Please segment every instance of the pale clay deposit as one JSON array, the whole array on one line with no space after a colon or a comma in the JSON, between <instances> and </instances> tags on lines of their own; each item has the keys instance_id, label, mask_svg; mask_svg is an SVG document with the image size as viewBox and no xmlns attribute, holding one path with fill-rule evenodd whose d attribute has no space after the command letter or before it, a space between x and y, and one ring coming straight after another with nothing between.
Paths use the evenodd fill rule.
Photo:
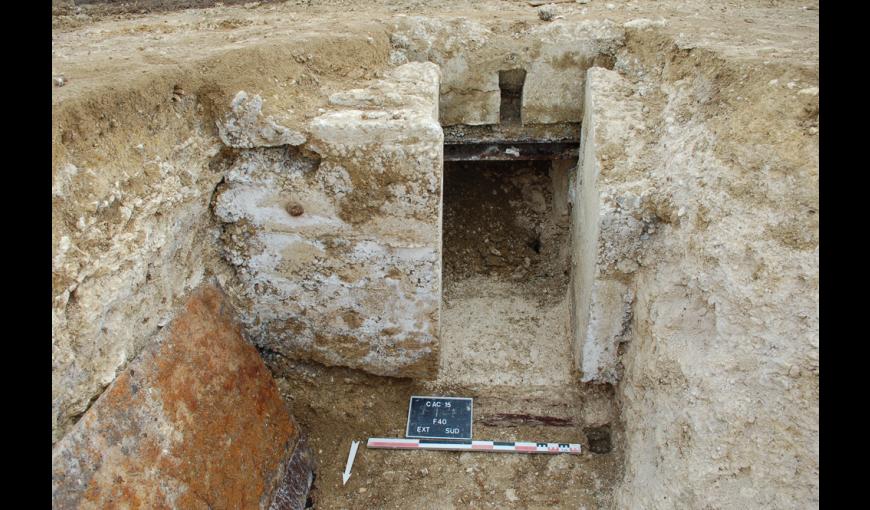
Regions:
<instances>
[{"instance_id":1,"label":"pale clay deposit","mask_svg":"<svg viewBox=\"0 0 870 510\"><path fill-rule=\"evenodd\" d=\"M52 395L53 503L56 508L160 507L177 508L556 508L671 509L817 508L819 499L819 105L818 2L601 1L359 2L217 4L203 2L92 3L53 1L52 82ZM475 439L581 442L582 456L558 456L361 450L350 483L340 480L350 439L402 436L409 395L445 394L475 397ZM193 478L180 466L202 466Z\"/></svg>"}]
</instances>

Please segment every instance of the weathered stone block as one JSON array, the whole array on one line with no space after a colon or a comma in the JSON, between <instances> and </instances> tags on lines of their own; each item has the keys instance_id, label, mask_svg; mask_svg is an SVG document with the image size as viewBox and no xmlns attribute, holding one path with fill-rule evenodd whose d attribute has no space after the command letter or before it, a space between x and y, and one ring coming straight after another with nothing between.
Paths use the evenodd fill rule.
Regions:
<instances>
[{"instance_id":1,"label":"weathered stone block","mask_svg":"<svg viewBox=\"0 0 870 510\"><path fill-rule=\"evenodd\" d=\"M441 297L441 206L443 134L438 121L439 70L433 63L413 63L398 67L368 87L332 95L330 102L341 107L314 118L306 128L309 140L304 149L317 153L319 160L298 150L262 149L244 152L227 174L226 185L216 196L214 212L225 223L223 241L225 256L237 269L238 281L231 284L231 292L241 302L249 334L256 344L290 357L363 369L381 375L422 377L434 375L438 362L438 331Z\"/></svg>"},{"instance_id":2,"label":"weathered stone block","mask_svg":"<svg viewBox=\"0 0 870 510\"><path fill-rule=\"evenodd\" d=\"M572 231L574 251L572 274L572 318L575 364L582 374L581 381L588 382L616 383L618 379L618 344L626 341L632 315L634 293L632 280L649 230L648 212L642 210L641 198L632 192L644 188L644 174L633 169L634 158L640 142L627 126L642 128L641 105L633 99L626 99L629 85L617 72L592 67L587 73L585 95L586 105L581 133L580 163L573 186ZM619 166L613 164L615 156L619 156Z\"/></svg>"},{"instance_id":3,"label":"weathered stone block","mask_svg":"<svg viewBox=\"0 0 870 510\"><path fill-rule=\"evenodd\" d=\"M617 365L617 346L623 340L631 318L631 307L634 296L632 291L626 284L614 279L596 279L593 284L589 308L586 312L588 316L580 359L581 380L585 382L593 381L614 383L618 380Z\"/></svg>"},{"instance_id":4,"label":"weathered stone block","mask_svg":"<svg viewBox=\"0 0 870 510\"><path fill-rule=\"evenodd\" d=\"M265 117L262 113L263 99L257 95L250 97L243 91L239 91L233 99L230 110L222 122L217 123L218 130L222 142L228 146L236 148L268 147L286 145L299 145L305 142L305 136L277 123L271 117Z\"/></svg>"},{"instance_id":5,"label":"weathered stone block","mask_svg":"<svg viewBox=\"0 0 870 510\"><path fill-rule=\"evenodd\" d=\"M430 61L439 65L443 76L440 92L440 121L443 126L464 125L498 124L500 120L500 103L499 72L514 69L527 70L522 101L522 120L524 124L546 124L581 121L583 113L583 91L586 70L593 66L606 64L623 43L624 29L612 22L603 20L575 21L559 21L530 29L524 36L525 44L517 45L514 30L494 31L477 21L461 18L447 20L411 16L403 17L396 23L391 39L393 50L391 60L395 63Z\"/></svg>"},{"instance_id":6,"label":"weathered stone block","mask_svg":"<svg viewBox=\"0 0 870 510\"><path fill-rule=\"evenodd\" d=\"M600 57L613 53L624 36L623 29L609 22L592 21L577 23L554 23L541 26L534 30L533 40L539 41L533 57L529 59L522 101L522 118L524 124L545 124L563 122L580 122L583 116L584 90L586 72Z\"/></svg>"},{"instance_id":7,"label":"weathered stone block","mask_svg":"<svg viewBox=\"0 0 870 510\"><path fill-rule=\"evenodd\" d=\"M413 16L400 18L395 27L396 31L391 38L394 51L391 57L394 63L419 62L433 62L440 67L443 79L440 85L440 108L442 125L464 124L468 125L497 124L499 120L500 94L497 69L494 73L491 65L481 68L479 49L486 48L494 34L481 23L464 18L444 20Z\"/></svg>"},{"instance_id":8,"label":"weathered stone block","mask_svg":"<svg viewBox=\"0 0 870 510\"><path fill-rule=\"evenodd\" d=\"M269 508L278 493L298 495L291 502L310 487L311 460L300 448L298 427L287 411L270 374L255 348L244 340L220 291L208 285L195 292L160 341L152 342L110 386L52 451L52 499L54 508ZM275 508L301 508L297 505Z\"/></svg>"}]
</instances>

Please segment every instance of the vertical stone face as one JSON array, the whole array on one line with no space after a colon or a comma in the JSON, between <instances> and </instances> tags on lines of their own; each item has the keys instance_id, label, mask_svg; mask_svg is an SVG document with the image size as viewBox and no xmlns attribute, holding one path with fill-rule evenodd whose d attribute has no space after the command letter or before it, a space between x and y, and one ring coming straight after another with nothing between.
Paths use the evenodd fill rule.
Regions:
<instances>
[{"instance_id":1,"label":"vertical stone face","mask_svg":"<svg viewBox=\"0 0 870 510\"><path fill-rule=\"evenodd\" d=\"M529 38L536 43L535 52L529 60L522 101L523 124L545 124L561 122L578 122L583 118L584 104L584 81L587 69L595 65L601 57L615 52L623 37L622 29L609 22L592 21L577 23L553 23L536 28Z\"/></svg>"},{"instance_id":2,"label":"vertical stone face","mask_svg":"<svg viewBox=\"0 0 870 510\"><path fill-rule=\"evenodd\" d=\"M610 61L624 39L624 29L610 21L560 21L525 29L518 33L515 28L496 30L485 24L462 18L445 20L415 16L401 18L395 25L391 40L393 51L390 58L395 63L430 61L440 66L444 80L440 89L441 121L443 126L499 124L500 104L499 71L522 69L526 71L522 100L522 124L545 124L581 121L583 114L584 79L587 68Z\"/></svg>"},{"instance_id":3,"label":"vertical stone face","mask_svg":"<svg viewBox=\"0 0 870 510\"><path fill-rule=\"evenodd\" d=\"M393 49L391 60L395 63L418 62L431 62L437 64L441 70L443 78L440 88L441 123L445 125L464 124L468 125L497 124L499 120L500 89L498 79L498 69L486 65L486 72L481 72L481 58L494 35L487 27L480 23L464 18L445 20L414 16L400 18L396 23L391 38Z\"/></svg>"},{"instance_id":4,"label":"vertical stone face","mask_svg":"<svg viewBox=\"0 0 870 510\"><path fill-rule=\"evenodd\" d=\"M639 140L630 136L629 125L642 129L641 106L637 101L624 98L628 85L618 73L599 68L592 68L587 73L586 106L581 134L581 147L578 176L574 183L573 232L575 251L572 274L574 349L575 362L584 382L615 383L619 378L617 352L618 345L627 339L634 293L632 279L644 246L645 233L654 221L651 214L642 210L637 190L645 188L643 174L632 172L633 159L627 154L638 148Z\"/></svg>"},{"instance_id":5,"label":"vertical stone face","mask_svg":"<svg viewBox=\"0 0 870 510\"><path fill-rule=\"evenodd\" d=\"M110 386L52 451L52 508L269 508L278 491L308 492L311 463L296 463L297 469L287 476L299 443L299 431L281 399L276 386L255 348L244 340L220 291L208 285L196 291L160 341L151 343Z\"/></svg>"},{"instance_id":6,"label":"vertical stone face","mask_svg":"<svg viewBox=\"0 0 870 510\"><path fill-rule=\"evenodd\" d=\"M305 129L309 141L303 149L257 149L244 152L227 174L226 185L217 195L214 212L225 223L223 241L225 255L237 269L238 280L230 289L246 311L244 319L255 343L289 357L311 359L325 364L349 366L382 375L426 377L437 371L441 281L440 266L443 135L438 120L439 70L432 63L413 63L398 67L372 86L333 95L329 102L337 108L313 119Z\"/></svg>"}]
</instances>

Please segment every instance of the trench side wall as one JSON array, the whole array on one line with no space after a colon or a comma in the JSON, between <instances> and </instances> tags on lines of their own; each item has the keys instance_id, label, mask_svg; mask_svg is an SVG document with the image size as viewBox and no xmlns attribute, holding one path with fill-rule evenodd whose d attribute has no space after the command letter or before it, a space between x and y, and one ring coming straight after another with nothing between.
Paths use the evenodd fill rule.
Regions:
<instances>
[{"instance_id":1,"label":"trench side wall","mask_svg":"<svg viewBox=\"0 0 870 510\"><path fill-rule=\"evenodd\" d=\"M59 440L96 398L167 323L192 289L220 268L209 212L209 200L221 176L209 163L219 153L220 143L196 113L197 101L191 94L176 102L165 101L159 91L147 90L126 93L118 102L125 108L111 110L88 101L69 101L53 109L52 262L52 444ZM135 109L152 112L146 127L136 118ZM153 128L153 133L143 137L142 131Z\"/></svg>"},{"instance_id":2,"label":"trench side wall","mask_svg":"<svg viewBox=\"0 0 870 510\"><path fill-rule=\"evenodd\" d=\"M618 361L616 394L621 411L625 457L624 478L614 490L615 508L817 508L819 491L818 137L808 133L807 119L818 112L818 97L811 88L803 94L772 84L784 69L699 48L687 52L671 41L663 45L652 30L638 30L633 52L626 51L615 64L622 74L591 70L587 78L599 171L598 274L628 286L634 293ZM814 84L818 72L795 66L787 71ZM642 52L658 42L665 52ZM632 104L643 96L640 112ZM592 289L593 314L597 286Z\"/></svg>"}]
</instances>

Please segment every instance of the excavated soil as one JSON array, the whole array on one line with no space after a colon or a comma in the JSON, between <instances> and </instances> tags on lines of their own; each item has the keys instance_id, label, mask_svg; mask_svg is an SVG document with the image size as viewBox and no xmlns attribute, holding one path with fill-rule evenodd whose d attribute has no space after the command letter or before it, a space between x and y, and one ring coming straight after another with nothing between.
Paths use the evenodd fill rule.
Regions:
<instances>
[{"instance_id":1,"label":"excavated soil","mask_svg":"<svg viewBox=\"0 0 870 510\"><path fill-rule=\"evenodd\" d=\"M376 377L352 370L300 364L277 373L279 390L302 429L307 432L319 468L310 499L315 509L383 508L388 509L422 508L429 509L476 508L605 508L610 503L612 487L621 473L622 455L616 440L608 447L609 426L603 426L613 415L611 390L605 387L563 388L557 396L551 391L493 389L480 391L456 385ZM579 442L585 447L582 455L565 455L459 452L367 450L364 443L368 437L404 437L409 399L413 395L458 395L475 397L474 439ZM347 486L342 484L342 476L352 439L361 442ZM288 367L286 360L273 365Z\"/></svg>"},{"instance_id":2,"label":"excavated soil","mask_svg":"<svg viewBox=\"0 0 870 510\"><path fill-rule=\"evenodd\" d=\"M567 214L557 219L553 204L553 187L549 173L550 161L531 161L523 162L494 161L447 163L444 170L443 259L445 295L455 295L453 286L468 278L479 275L528 287L527 291L545 299L566 293L568 280L568 231Z\"/></svg>"},{"instance_id":3,"label":"excavated soil","mask_svg":"<svg viewBox=\"0 0 870 510\"><path fill-rule=\"evenodd\" d=\"M444 165L443 264L442 350L439 380L462 384L533 386L573 383L570 351L568 294L569 258L568 216L554 212L554 193L549 161L517 162L452 162Z\"/></svg>"}]
</instances>

